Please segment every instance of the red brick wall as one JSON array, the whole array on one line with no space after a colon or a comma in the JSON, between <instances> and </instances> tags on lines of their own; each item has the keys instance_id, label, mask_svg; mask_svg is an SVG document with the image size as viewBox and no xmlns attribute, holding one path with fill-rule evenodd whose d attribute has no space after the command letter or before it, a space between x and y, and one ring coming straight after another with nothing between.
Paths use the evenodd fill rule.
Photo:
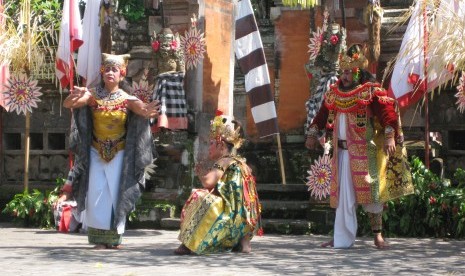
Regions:
<instances>
[{"instance_id":1,"label":"red brick wall","mask_svg":"<svg viewBox=\"0 0 465 276\"><path fill-rule=\"evenodd\" d=\"M229 98L230 82L232 82L230 73L232 69L230 63L232 42L231 35L233 33L234 23L233 4L231 1L211 0L205 1L205 27L206 53L204 57L203 86L203 112L214 114L216 109L220 109L226 114L230 114L229 107Z\"/></svg>"},{"instance_id":2,"label":"red brick wall","mask_svg":"<svg viewBox=\"0 0 465 276\"><path fill-rule=\"evenodd\" d=\"M310 13L307 9L300 11L283 11L280 17L275 23L276 50L280 53L280 81L278 110L278 120L281 133L287 133L296 129L302 129L306 119L305 102L309 97L309 81L305 73L304 65L308 59L309 30L310 18Z\"/></svg>"}]
</instances>

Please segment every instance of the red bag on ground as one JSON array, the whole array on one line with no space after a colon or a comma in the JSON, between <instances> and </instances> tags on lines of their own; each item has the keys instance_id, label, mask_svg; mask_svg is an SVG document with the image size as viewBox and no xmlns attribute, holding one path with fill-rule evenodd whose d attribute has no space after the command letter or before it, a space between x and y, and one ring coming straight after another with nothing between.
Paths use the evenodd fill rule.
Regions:
<instances>
[{"instance_id":1,"label":"red bag on ground","mask_svg":"<svg viewBox=\"0 0 465 276\"><path fill-rule=\"evenodd\" d=\"M72 218L72 207L70 206L63 206L62 212L59 225L58 231L61 232L68 233L70 228L70 222Z\"/></svg>"}]
</instances>

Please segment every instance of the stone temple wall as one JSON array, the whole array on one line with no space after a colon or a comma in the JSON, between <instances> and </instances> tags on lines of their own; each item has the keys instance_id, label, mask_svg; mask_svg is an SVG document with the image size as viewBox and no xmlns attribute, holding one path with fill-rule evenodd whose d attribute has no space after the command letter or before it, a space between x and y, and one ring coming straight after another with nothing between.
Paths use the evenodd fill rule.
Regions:
<instances>
[{"instance_id":1,"label":"stone temple wall","mask_svg":"<svg viewBox=\"0 0 465 276\"><path fill-rule=\"evenodd\" d=\"M57 178L66 176L68 171L68 138L70 123L70 111L61 106L62 98L66 96L58 93L55 88L51 87L47 88L43 86L42 91L44 93L38 106L31 115L30 124L30 145L29 178L34 181L53 181ZM2 111L3 135L2 161L1 179L2 183L11 182L22 182L24 174L25 126L25 116Z\"/></svg>"}]
</instances>

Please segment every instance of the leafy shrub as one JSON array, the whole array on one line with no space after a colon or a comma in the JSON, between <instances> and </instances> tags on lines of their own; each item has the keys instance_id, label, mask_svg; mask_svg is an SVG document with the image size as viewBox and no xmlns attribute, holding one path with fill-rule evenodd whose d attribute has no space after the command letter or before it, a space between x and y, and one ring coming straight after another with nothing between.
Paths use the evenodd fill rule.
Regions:
<instances>
[{"instance_id":1,"label":"leafy shrub","mask_svg":"<svg viewBox=\"0 0 465 276\"><path fill-rule=\"evenodd\" d=\"M54 221L52 205L58 198L60 190L64 183L65 179L57 178L56 181L56 186L54 190L49 192L46 190L45 194L35 188L31 193L26 191L15 195L11 201L6 204L5 209L1 212L3 213L12 215L14 222L22 224L24 226L47 228L54 228Z\"/></svg>"}]
</instances>

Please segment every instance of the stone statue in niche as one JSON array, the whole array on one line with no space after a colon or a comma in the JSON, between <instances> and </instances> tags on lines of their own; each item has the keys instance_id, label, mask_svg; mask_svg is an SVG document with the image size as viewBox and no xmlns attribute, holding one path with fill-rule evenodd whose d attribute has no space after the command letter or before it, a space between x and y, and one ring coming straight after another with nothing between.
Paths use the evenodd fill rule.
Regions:
<instances>
[{"instance_id":1,"label":"stone statue in niche","mask_svg":"<svg viewBox=\"0 0 465 276\"><path fill-rule=\"evenodd\" d=\"M182 50L180 46L180 38L178 33L174 34L173 33L170 28L163 28L159 34L153 33L152 40L153 58L155 70L156 70L155 75L168 72L174 72L185 71L184 66L184 58Z\"/></svg>"},{"instance_id":2,"label":"stone statue in niche","mask_svg":"<svg viewBox=\"0 0 465 276\"><path fill-rule=\"evenodd\" d=\"M184 77L185 73L184 56L180 43L179 33L173 34L170 28L163 28L159 34L154 33L152 37L153 60L154 74L154 88L153 99L159 100L161 104L161 111L160 115L153 124L153 131L157 131L160 129L165 129L176 130L187 129L187 106L184 88Z\"/></svg>"}]
</instances>

